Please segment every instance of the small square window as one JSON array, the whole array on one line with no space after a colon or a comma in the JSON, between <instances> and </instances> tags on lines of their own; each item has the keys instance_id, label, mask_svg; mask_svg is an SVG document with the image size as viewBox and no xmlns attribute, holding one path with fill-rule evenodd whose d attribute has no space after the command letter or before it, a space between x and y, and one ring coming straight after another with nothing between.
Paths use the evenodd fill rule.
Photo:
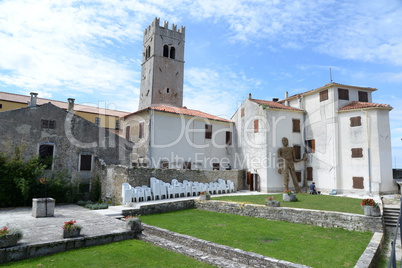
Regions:
<instances>
[{"instance_id":1,"label":"small square window","mask_svg":"<svg viewBox=\"0 0 402 268\"><path fill-rule=\"evenodd\" d=\"M364 178L362 177L354 177L352 178L353 180L353 188L358 189L364 189Z\"/></svg>"},{"instance_id":2,"label":"small square window","mask_svg":"<svg viewBox=\"0 0 402 268\"><path fill-rule=\"evenodd\" d=\"M352 158L362 158L363 156L363 149L361 148L353 148L351 149L352 153Z\"/></svg>"},{"instance_id":3,"label":"small square window","mask_svg":"<svg viewBox=\"0 0 402 268\"><path fill-rule=\"evenodd\" d=\"M338 98L341 100L349 100L349 90L347 89L338 88Z\"/></svg>"},{"instance_id":4,"label":"small square window","mask_svg":"<svg viewBox=\"0 0 402 268\"><path fill-rule=\"evenodd\" d=\"M163 169L168 169L169 167L169 161L165 160L161 160L160 163L160 168Z\"/></svg>"},{"instance_id":5,"label":"small square window","mask_svg":"<svg viewBox=\"0 0 402 268\"><path fill-rule=\"evenodd\" d=\"M319 93L320 97L320 102L327 100L328 100L328 90L324 90Z\"/></svg>"},{"instance_id":6,"label":"small square window","mask_svg":"<svg viewBox=\"0 0 402 268\"><path fill-rule=\"evenodd\" d=\"M189 161L185 161L183 164L183 169L187 169L190 170L191 168L191 162Z\"/></svg>"},{"instance_id":7,"label":"small square window","mask_svg":"<svg viewBox=\"0 0 402 268\"><path fill-rule=\"evenodd\" d=\"M55 129L56 127L56 121L54 120L49 120L49 129Z\"/></svg>"},{"instance_id":8,"label":"small square window","mask_svg":"<svg viewBox=\"0 0 402 268\"><path fill-rule=\"evenodd\" d=\"M359 116L355 117L351 117L350 120L350 126L352 127L361 126L361 117Z\"/></svg>"},{"instance_id":9,"label":"small square window","mask_svg":"<svg viewBox=\"0 0 402 268\"><path fill-rule=\"evenodd\" d=\"M49 120L42 119L41 122L41 128L45 129L48 128L49 128Z\"/></svg>"},{"instance_id":10,"label":"small square window","mask_svg":"<svg viewBox=\"0 0 402 268\"><path fill-rule=\"evenodd\" d=\"M218 163L213 163L213 170L219 170L220 168L220 164Z\"/></svg>"},{"instance_id":11,"label":"small square window","mask_svg":"<svg viewBox=\"0 0 402 268\"><path fill-rule=\"evenodd\" d=\"M363 91L359 91L358 93L359 101L362 102L368 102L368 92Z\"/></svg>"}]
</instances>

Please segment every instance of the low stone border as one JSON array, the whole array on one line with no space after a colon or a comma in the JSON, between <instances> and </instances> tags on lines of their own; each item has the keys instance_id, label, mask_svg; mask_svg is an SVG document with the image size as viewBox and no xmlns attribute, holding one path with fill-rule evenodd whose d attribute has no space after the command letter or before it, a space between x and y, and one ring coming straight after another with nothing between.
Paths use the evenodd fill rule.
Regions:
<instances>
[{"instance_id":1,"label":"low stone border","mask_svg":"<svg viewBox=\"0 0 402 268\"><path fill-rule=\"evenodd\" d=\"M195 208L195 204L194 200L171 201L166 200L166 203L148 204L144 203L144 205L141 205L139 209L124 209L122 212L124 217L128 216L145 215L157 214L170 212L182 210L187 209L193 209Z\"/></svg>"},{"instance_id":2,"label":"low stone border","mask_svg":"<svg viewBox=\"0 0 402 268\"><path fill-rule=\"evenodd\" d=\"M0 249L0 264L13 261L17 261L25 259L30 258L51 254L62 252L73 249L97 245L101 245L135 238L138 236L133 232L128 231L124 232L121 232L110 234L95 236L87 236L65 239L51 242L34 244L23 245L18 245L13 247L3 248Z\"/></svg>"},{"instance_id":3,"label":"low stone border","mask_svg":"<svg viewBox=\"0 0 402 268\"><path fill-rule=\"evenodd\" d=\"M191 248L195 248L203 252L235 261L239 263L248 265L254 267L282 267L280 268L292 267L296 268L309 267L304 265L292 263L287 261L272 258L259 254L238 249L223 245L218 244L211 242L186 235L181 234L157 227L143 224L145 234L146 233L163 238L181 245ZM170 249L174 251L176 249L172 248ZM142 239L140 235L138 239Z\"/></svg>"},{"instance_id":4,"label":"low stone border","mask_svg":"<svg viewBox=\"0 0 402 268\"><path fill-rule=\"evenodd\" d=\"M384 233L382 217L374 217L355 214L327 211L312 210L292 208L282 207L268 207L264 205L246 204L242 204L233 202L217 201L203 201L195 200L195 207L199 209L216 212L245 216L263 218L271 220L284 221L294 223L299 223L318 226L328 228L341 228L353 231L368 231L373 233L378 232Z\"/></svg>"},{"instance_id":5,"label":"low stone border","mask_svg":"<svg viewBox=\"0 0 402 268\"><path fill-rule=\"evenodd\" d=\"M381 252L382 251L385 238L384 233L375 232L370 242L361 256L355 266L355 268L373 268L377 267L377 264L380 258Z\"/></svg>"}]
</instances>

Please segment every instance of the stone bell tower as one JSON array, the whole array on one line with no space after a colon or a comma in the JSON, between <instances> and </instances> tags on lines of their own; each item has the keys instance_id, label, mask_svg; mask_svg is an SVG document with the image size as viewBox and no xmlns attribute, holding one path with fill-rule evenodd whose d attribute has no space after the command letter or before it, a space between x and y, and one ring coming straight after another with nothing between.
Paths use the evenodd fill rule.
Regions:
<instances>
[{"instance_id":1,"label":"stone bell tower","mask_svg":"<svg viewBox=\"0 0 402 268\"><path fill-rule=\"evenodd\" d=\"M164 22L163 28L159 24L159 18L155 18L151 25L146 28L144 32L143 47L141 82L139 106L139 110L155 105L164 104L180 107L183 105L183 91L184 61L185 29L182 25L178 30L176 25L172 24L171 30L168 26L168 22Z\"/></svg>"}]
</instances>

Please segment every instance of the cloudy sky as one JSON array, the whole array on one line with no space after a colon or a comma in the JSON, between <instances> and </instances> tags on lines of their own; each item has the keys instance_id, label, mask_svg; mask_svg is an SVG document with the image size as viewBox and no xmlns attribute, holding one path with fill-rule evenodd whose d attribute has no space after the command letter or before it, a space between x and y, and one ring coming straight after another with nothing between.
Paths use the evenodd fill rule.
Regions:
<instances>
[{"instance_id":1,"label":"cloudy sky","mask_svg":"<svg viewBox=\"0 0 402 268\"><path fill-rule=\"evenodd\" d=\"M295 1L265 0L157 0L149 1L127 0L82 1L66 0L0 0L0 91L22 94L38 92L40 97L64 101L70 97L75 98L77 103L97 105L101 103L108 108L132 112L137 110L138 102L143 30L157 17L186 28L184 106L227 118L232 116L239 104L252 92L253 98L270 100L274 97L282 98L287 90L291 95L320 87L330 82L330 67L334 82L352 85L378 88L373 97L373 102L389 104L395 108L390 112L394 166L402 168L402 4L401 0L344 0L313 0Z\"/></svg>"}]
</instances>

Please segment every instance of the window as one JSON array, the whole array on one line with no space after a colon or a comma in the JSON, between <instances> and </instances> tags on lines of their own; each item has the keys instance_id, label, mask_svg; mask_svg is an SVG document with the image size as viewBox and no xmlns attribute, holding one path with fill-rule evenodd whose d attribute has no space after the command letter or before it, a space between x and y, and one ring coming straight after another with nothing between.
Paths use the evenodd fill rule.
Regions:
<instances>
[{"instance_id":1,"label":"window","mask_svg":"<svg viewBox=\"0 0 402 268\"><path fill-rule=\"evenodd\" d=\"M349 100L349 93L348 89L344 89L338 88L338 98L341 100Z\"/></svg>"},{"instance_id":2,"label":"window","mask_svg":"<svg viewBox=\"0 0 402 268\"><path fill-rule=\"evenodd\" d=\"M170 89L168 87L166 90L166 93L170 93Z\"/></svg>"},{"instance_id":3,"label":"window","mask_svg":"<svg viewBox=\"0 0 402 268\"><path fill-rule=\"evenodd\" d=\"M82 171L91 171L92 169L92 154L86 153L82 154L80 156L79 170Z\"/></svg>"},{"instance_id":4,"label":"window","mask_svg":"<svg viewBox=\"0 0 402 268\"><path fill-rule=\"evenodd\" d=\"M2 109L2 104L0 104L0 109Z\"/></svg>"},{"instance_id":5,"label":"window","mask_svg":"<svg viewBox=\"0 0 402 268\"><path fill-rule=\"evenodd\" d=\"M360 102L368 102L368 92L363 91L359 91L358 93L358 97Z\"/></svg>"},{"instance_id":6,"label":"window","mask_svg":"<svg viewBox=\"0 0 402 268\"><path fill-rule=\"evenodd\" d=\"M183 169L189 169L190 171L191 167L191 162L189 161L185 161L183 164Z\"/></svg>"},{"instance_id":7,"label":"window","mask_svg":"<svg viewBox=\"0 0 402 268\"><path fill-rule=\"evenodd\" d=\"M208 124L205 124L205 138L207 139L211 139L212 137L212 125Z\"/></svg>"},{"instance_id":8,"label":"window","mask_svg":"<svg viewBox=\"0 0 402 268\"><path fill-rule=\"evenodd\" d=\"M138 135L140 139L144 137L144 122L140 122L139 125L139 133Z\"/></svg>"},{"instance_id":9,"label":"window","mask_svg":"<svg viewBox=\"0 0 402 268\"><path fill-rule=\"evenodd\" d=\"M254 119L254 133L257 133L259 130L259 122L257 118L255 121Z\"/></svg>"},{"instance_id":10,"label":"window","mask_svg":"<svg viewBox=\"0 0 402 268\"><path fill-rule=\"evenodd\" d=\"M220 164L218 163L213 163L213 170L219 170L220 168Z\"/></svg>"},{"instance_id":11,"label":"window","mask_svg":"<svg viewBox=\"0 0 402 268\"><path fill-rule=\"evenodd\" d=\"M226 131L226 145L231 145L232 143L232 132L228 131Z\"/></svg>"},{"instance_id":12,"label":"window","mask_svg":"<svg viewBox=\"0 0 402 268\"><path fill-rule=\"evenodd\" d=\"M297 145L295 145L293 146L294 150L295 158L297 159L301 159L301 146Z\"/></svg>"},{"instance_id":13,"label":"window","mask_svg":"<svg viewBox=\"0 0 402 268\"><path fill-rule=\"evenodd\" d=\"M171 59L175 59L175 49L176 48L172 47L170 49L170 57Z\"/></svg>"},{"instance_id":14,"label":"window","mask_svg":"<svg viewBox=\"0 0 402 268\"><path fill-rule=\"evenodd\" d=\"M45 165L45 169L47 170L51 170L52 168L53 163L54 145L42 144L39 148L39 156L41 163Z\"/></svg>"},{"instance_id":15,"label":"window","mask_svg":"<svg viewBox=\"0 0 402 268\"><path fill-rule=\"evenodd\" d=\"M313 168L311 167L307 167L307 180L309 181L313 181Z\"/></svg>"},{"instance_id":16,"label":"window","mask_svg":"<svg viewBox=\"0 0 402 268\"><path fill-rule=\"evenodd\" d=\"M363 156L363 149L361 148L353 148L351 149L352 153L352 158L362 158Z\"/></svg>"},{"instance_id":17,"label":"window","mask_svg":"<svg viewBox=\"0 0 402 268\"><path fill-rule=\"evenodd\" d=\"M169 49L167 45L164 45L163 50L163 55L164 57L168 57Z\"/></svg>"},{"instance_id":18,"label":"window","mask_svg":"<svg viewBox=\"0 0 402 268\"><path fill-rule=\"evenodd\" d=\"M241 117L244 117L245 113L245 108L241 108Z\"/></svg>"},{"instance_id":19,"label":"window","mask_svg":"<svg viewBox=\"0 0 402 268\"><path fill-rule=\"evenodd\" d=\"M357 126L361 126L361 117L359 116L355 117L351 117L350 120L350 126L353 127Z\"/></svg>"},{"instance_id":20,"label":"window","mask_svg":"<svg viewBox=\"0 0 402 268\"><path fill-rule=\"evenodd\" d=\"M130 126L126 126L126 134L125 132L126 136L126 139L129 140L130 140Z\"/></svg>"},{"instance_id":21,"label":"window","mask_svg":"<svg viewBox=\"0 0 402 268\"><path fill-rule=\"evenodd\" d=\"M300 119L294 119L292 120L293 124L293 132L301 133L300 132Z\"/></svg>"},{"instance_id":22,"label":"window","mask_svg":"<svg viewBox=\"0 0 402 268\"><path fill-rule=\"evenodd\" d=\"M308 148L306 148L308 153L314 153L315 151L315 140L313 139L311 140L307 140L306 143L306 147Z\"/></svg>"},{"instance_id":23,"label":"window","mask_svg":"<svg viewBox=\"0 0 402 268\"><path fill-rule=\"evenodd\" d=\"M301 175L302 175L301 171L296 171L295 174L296 172L296 177L298 182L300 183L301 181Z\"/></svg>"},{"instance_id":24,"label":"window","mask_svg":"<svg viewBox=\"0 0 402 268\"><path fill-rule=\"evenodd\" d=\"M55 129L56 127L56 121L54 120L48 120L42 119L41 122L41 128L44 129Z\"/></svg>"},{"instance_id":25,"label":"window","mask_svg":"<svg viewBox=\"0 0 402 268\"><path fill-rule=\"evenodd\" d=\"M160 163L160 168L163 169L168 169L169 167L169 162L166 160L161 160Z\"/></svg>"},{"instance_id":26,"label":"window","mask_svg":"<svg viewBox=\"0 0 402 268\"><path fill-rule=\"evenodd\" d=\"M120 129L120 121L121 120L117 119L115 125L115 129Z\"/></svg>"},{"instance_id":27,"label":"window","mask_svg":"<svg viewBox=\"0 0 402 268\"><path fill-rule=\"evenodd\" d=\"M353 180L353 188L358 189L364 189L364 178L362 177L354 177L352 178Z\"/></svg>"},{"instance_id":28,"label":"window","mask_svg":"<svg viewBox=\"0 0 402 268\"><path fill-rule=\"evenodd\" d=\"M95 119L95 124L99 126L100 124L100 119L101 118L97 117Z\"/></svg>"},{"instance_id":29,"label":"window","mask_svg":"<svg viewBox=\"0 0 402 268\"><path fill-rule=\"evenodd\" d=\"M149 45L146 49L146 52L145 59L148 59L150 56L151 47Z\"/></svg>"},{"instance_id":30,"label":"window","mask_svg":"<svg viewBox=\"0 0 402 268\"><path fill-rule=\"evenodd\" d=\"M328 100L328 90L323 90L325 91L322 91L319 93L320 97L320 102L327 100Z\"/></svg>"}]
</instances>

